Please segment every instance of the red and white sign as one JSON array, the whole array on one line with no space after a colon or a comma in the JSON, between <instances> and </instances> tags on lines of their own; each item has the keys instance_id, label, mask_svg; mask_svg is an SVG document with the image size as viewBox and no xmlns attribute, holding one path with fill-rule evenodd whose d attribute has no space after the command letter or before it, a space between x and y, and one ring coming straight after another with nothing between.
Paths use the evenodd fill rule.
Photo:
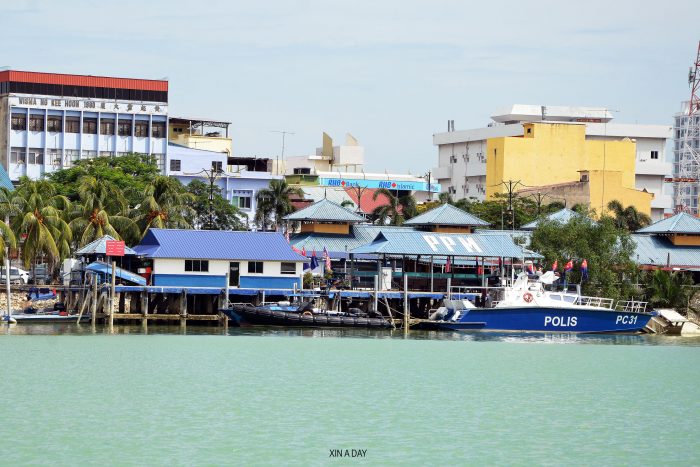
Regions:
<instances>
[{"instance_id":1,"label":"red and white sign","mask_svg":"<svg viewBox=\"0 0 700 467\"><path fill-rule=\"evenodd\" d=\"M125 241L110 240L106 240L106 256L124 256L125 252Z\"/></svg>"}]
</instances>

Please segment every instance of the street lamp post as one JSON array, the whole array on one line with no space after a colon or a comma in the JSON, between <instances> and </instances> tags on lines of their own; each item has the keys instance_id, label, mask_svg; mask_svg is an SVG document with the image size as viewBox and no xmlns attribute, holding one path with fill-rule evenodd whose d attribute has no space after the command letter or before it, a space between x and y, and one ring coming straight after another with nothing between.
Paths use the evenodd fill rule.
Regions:
<instances>
[{"instance_id":1,"label":"street lamp post","mask_svg":"<svg viewBox=\"0 0 700 467\"><path fill-rule=\"evenodd\" d=\"M208 212L208 220L205 226L206 230L212 230L214 227L214 208L213 204L214 196L214 187L216 180L225 172L215 165L212 169L203 169L196 173L189 173L186 175L198 175L203 174L209 182Z\"/></svg>"}]
</instances>

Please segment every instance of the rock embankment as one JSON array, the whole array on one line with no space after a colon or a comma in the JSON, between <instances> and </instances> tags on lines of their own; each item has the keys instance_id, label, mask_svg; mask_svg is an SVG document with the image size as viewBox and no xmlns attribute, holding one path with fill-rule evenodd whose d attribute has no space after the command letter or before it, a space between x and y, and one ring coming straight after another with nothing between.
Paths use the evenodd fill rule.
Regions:
<instances>
[{"instance_id":1,"label":"rock embankment","mask_svg":"<svg viewBox=\"0 0 700 467\"><path fill-rule=\"evenodd\" d=\"M27 301L27 293L13 292L10 297L12 310L13 313L20 313L22 312L31 305L33 307L38 310L47 309L53 309L54 305L58 299L40 300ZM7 305L6 293L0 293L0 314L5 314L7 309Z\"/></svg>"}]
</instances>

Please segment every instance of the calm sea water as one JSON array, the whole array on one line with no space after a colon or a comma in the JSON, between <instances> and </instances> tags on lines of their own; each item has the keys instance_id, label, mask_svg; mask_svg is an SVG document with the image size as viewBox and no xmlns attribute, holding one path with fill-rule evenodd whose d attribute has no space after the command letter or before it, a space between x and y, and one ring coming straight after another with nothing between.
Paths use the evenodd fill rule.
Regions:
<instances>
[{"instance_id":1,"label":"calm sea water","mask_svg":"<svg viewBox=\"0 0 700 467\"><path fill-rule=\"evenodd\" d=\"M149 327L147 337L140 327L117 327L113 336L86 326L24 326L0 327L0 395L0 464L122 465L393 464L434 465L462 464L691 465L700 463L696 442L700 416L698 399L700 339L641 336L587 336L564 335L411 333L406 339L402 333L314 330L231 329L226 334L214 328L188 328L185 336L179 327ZM367 450L364 458L330 457L331 449Z\"/></svg>"}]
</instances>

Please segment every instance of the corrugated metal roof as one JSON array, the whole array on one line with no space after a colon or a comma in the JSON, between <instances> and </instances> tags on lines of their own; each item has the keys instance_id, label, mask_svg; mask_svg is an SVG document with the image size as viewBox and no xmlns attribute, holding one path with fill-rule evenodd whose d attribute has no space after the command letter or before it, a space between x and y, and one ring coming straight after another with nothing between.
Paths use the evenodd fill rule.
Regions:
<instances>
[{"instance_id":1,"label":"corrugated metal roof","mask_svg":"<svg viewBox=\"0 0 700 467\"><path fill-rule=\"evenodd\" d=\"M700 267L700 247L696 246L674 246L668 238L645 234L632 234L631 239L635 242L636 246L632 259L639 264L644 265L652 265L664 267L668 264L672 267L689 267L696 268Z\"/></svg>"},{"instance_id":2,"label":"corrugated metal roof","mask_svg":"<svg viewBox=\"0 0 700 467\"><path fill-rule=\"evenodd\" d=\"M564 224L568 223L572 218L578 217L582 217L581 214L575 212L567 208L564 208L560 210L546 216L543 218L545 219L558 222ZM525 230L535 230L542 219L537 219L520 227Z\"/></svg>"},{"instance_id":3,"label":"corrugated metal roof","mask_svg":"<svg viewBox=\"0 0 700 467\"><path fill-rule=\"evenodd\" d=\"M442 205L432 209L405 222L406 225L447 225L470 226L488 226L489 223L450 204L442 204Z\"/></svg>"},{"instance_id":4,"label":"corrugated metal roof","mask_svg":"<svg viewBox=\"0 0 700 467\"><path fill-rule=\"evenodd\" d=\"M106 235L86 245L74 253L76 256L87 255L106 255L106 240L116 240L113 236ZM137 255L136 251L126 246L124 250L125 255Z\"/></svg>"},{"instance_id":5,"label":"corrugated metal roof","mask_svg":"<svg viewBox=\"0 0 700 467\"><path fill-rule=\"evenodd\" d=\"M310 186L299 186L304 192L306 198L316 202L327 199L340 205L345 201L350 201L354 203L353 199L348 194L344 189L332 187ZM353 210L355 208L349 208Z\"/></svg>"},{"instance_id":6,"label":"corrugated metal roof","mask_svg":"<svg viewBox=\"0 0 700 467\"><path fill-rule=\"evenodd\" d=\"M7 172L2 164L0 164L0 187L4 187L10 191L14 191L14 187L11 181Z\"/></svg>"},{"instance_id":7,"label":"corrugated metal roof","mask_svg":"<svg viewBox=\"0 0 700 467\"><path fill-rule=\"evenodd\" d=\"M648 226L638 230L637 233L689 233L700 234L700 219L684 212L656 222Z\"/></svg>"},{"instance_id":8,"label":"corrugated metal roof","mask_svg":"<svg viewBox=\"0 0 700 467\"><path fill-rule=\"evenodd\" d=\"M137 254L155 258L181 258L204 259L271 261L305 261L304 257L294 252L282 234L274 232L248 232L205 230L163 229L157 229L151 228L140 244L134 248Z\"/></svg>"},{"instance_id":9,"label":"corrugated metal roof","mask_svg":"<svg viewBox=\"0 0 700 467\"><path fill-rule=\"evenodd\" d=\"M440 234L416 231L390 231L382 230L372 243L355 249L351 253L366 254L407 255L436 256L475 257L522 257L524 253L522 248L514 243L510 235L504 234Z\"/></svg>"},{"instance_id":10,"label":"corrugated metal roof","mask_svg":"<svg viewBox=\"0 0 700 467\"><path fill-rule=\"evenodd\" d=\"M300 250L304 248L309 256L312 251L322 252L325 246L332 258L344 258L346 253L354 249L371 243L377 236L380 232L393 230L406 231L414 231L414 229L409 227L385 226L381 226L369 224L355 224L350 226L350 235L309 233L296 234L291 240L291 244Z\"/></svg>"},{"instance_id":11,"label":"corrugated metal roof","mask_svg":"<svg viewBox=\"0 0 700 467\"><path fill-rule=\"evenodd\" d=\"M0 81L6 81L36 83L98 87L111 88L117 88L154 91L168 91L168 80L158 80L127 78L122 78L99 76L52 73L34 72L12 70L0 71Z\"/></svg>"},{"instance_id":12,"label":"corrugated metal roof","mask_svg":"<svg viewBox=\"0 0 700 467\"><path fill-rule=\"evenodd\" d=\"M314 204L294 213L288 215L284 217L285 220L294 221L317 221L340 222L365 222L365 218L327 199L322 199Z\"/></svg>"}]
</instances>

